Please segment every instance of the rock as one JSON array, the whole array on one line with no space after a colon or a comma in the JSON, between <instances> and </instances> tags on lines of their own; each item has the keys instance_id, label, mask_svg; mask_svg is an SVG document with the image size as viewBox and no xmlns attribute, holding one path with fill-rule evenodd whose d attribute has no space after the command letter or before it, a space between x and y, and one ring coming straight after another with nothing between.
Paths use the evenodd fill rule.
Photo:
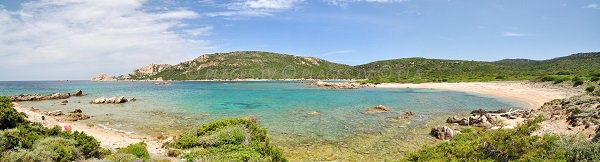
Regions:
<instances>
[{"instance_id":1,"label":"rock","mask_svg":"<svg viewBox=\"0 0 600 162\"><path fill-rule=\"evenodd\" d=\"M60 102L62 103L68 103L68 100L64 100L62 101Z\"/></svg>"},{"instance_id":2,"label":"rock","mask_svg":"<svg viewBox=\"0 0 600 162\"><path fill-rule=\"evenodd\" d=\"M83 92L82 91L82 90L77 89L76 91L75 89L75 93L74 91L72 95L75 96L84 96Z\"/></svg>"},{"instance_id":3,"label":"rock","mask_svg":"<svg viewBox=\"0 0 600 162\"><path fill-rule=\"evenodd\" d=\"M434 128L433 127L430 133L430 134L438 139L444 140L448 140L452 138L455 134L460 133L459 131L456 131L448 127L444 126L438 126Z\"/></svg>"},{"instance_id":4,"label":"rock","mask_svg":"<svg viewBox=\"0 0 600 162\"><path fill-rule=\"evenodd\" d=\"M93 76L91 80L94 81L116 81L117 79L117 78L111 75L107 74L99 74L94 76Z\"/></svg>"},{"instance_id":5,"label":"rock","mask_svg":"<svg viewBox=\"0 0 600 162\"><path fill-rule=\"evenodd\" d=\"M413 116L415 114L413 112L409 111L405 112L404 111L404 116L405 118L409 118Z\"/></svg>"},{"instance_id":6,"label":"rock","mask_svg":"<svg viewBox=\"0 0 600 162\"><path fill-rule=\"evenodd\" d=\"M316 115L319 115L319 113L315 111L311 112L309 112L308 115L314 115L312 116Z\"/></svg>"},{"instance_id":7,"label":"rock","mask_svg":"<svg viewBox=\"0 0 600 162\"><path fill-rule=\"evenodd\" d=\"M252 115L247 115L249 116L245 116L244 119L248 120L256 124L258 123L258 121L256 117Z\"/></svg>"},{"instance_id":8,"label":"rock","mask_svg":"<svg viewBox=\"0 0 600 162\"><path fill-rule=\"evenodd\" d=\"M382 105L379 105L374 107L368 108L368 110L366 111L371 112L377 113L382 112L387 112L391 111L391 109L386 107Z\"/></svg>"},{"instance_id":9,"label":"rock","mask_svg":"<svg viewBox=\"0 0 600 162\"><path fill-rule=\"evenodd\" d=\"M461 122L461 118L460 120L457 116L451 116L453 117L449 117L446 121L446 123L460 123Z\"/></svg>"},{"instance_id":10,"label":"rock","mask_svg":"<svg viewBox=\"0 0 600 162\"><path fill-rule=\"evenodd\" d=\"M45 115L50 116L61 116L65 114L61 111L63 110L54 110L56 111L46 112Z\"/></svg>"},{"instance_id":11,"label":"rock","mask_svg":"<svg viewBox=\"0 0 600 162\"><path fill-rule=\"evenodd\" d=\"M29 101L33 101L48 100L68 99L71 95L68 93L55 93L53 94L24 94L13 96L10 97L12 102Z\"/></svg>"},{"instance_id":12,"label":"rock","mask_svg":"<svg viewBox=\"0 0 600 162\"><path fill-rule=\"evenodd\" d=\"M73 111L69 113L82 113L82 110L80 109L76 109Z\"/></svg>"},{"instance_id":13,"label":"rock","mask_svg":"<svg viewBox=\"0 0 600 162\"><path fill-rule=\"evenodd\" d=\"M136 101L136 98L132 98L128 101Z\"/></svg>"},{"instance_id":14,"label":"rock","mask_svg":"<svg viewBox=\"0 0 600 162\"><path fill-rule=\"evenodd\" d=\"M315 81L317 82L305 84L309 86L316 86L329 89L353 89L370 87L374 87L374 84L369 83L365 83L347 82L342 82L330 83L324 82L320 80Z\"/></svg>"},{"instance_id":15,"label":"rock","mask_svg":"<svg viewBox=\"0 0 600 162\"><path fill-rule=\"evenodd\" d=\"M116 97L117 96L109 98L108 99L103 97L98 98L90 102L90 103L95 104L117 104L126 103L128 101L124 96Z\"/></svg>"},{"instance_id":16,"label":"rock","mask_svg":"<svg viewBox=\"0 0 600 162\"><path fill-rule=\"evenodd\" d=\"M74 121L85 120L91 118L90 116L80 113L71 113L67 115L65 119L68 121Z\"/></svg>"}]
</instances>

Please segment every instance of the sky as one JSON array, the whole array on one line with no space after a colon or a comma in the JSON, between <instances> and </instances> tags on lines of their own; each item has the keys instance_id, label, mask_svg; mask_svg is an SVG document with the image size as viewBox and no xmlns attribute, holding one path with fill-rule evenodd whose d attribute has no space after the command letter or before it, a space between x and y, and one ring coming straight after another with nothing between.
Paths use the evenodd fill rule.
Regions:
<instances>
[{"instance_id":1,"label":"sky","mask_svg":"<svg viewBox=\"0 0 600 162\"><path fill-rule=\"evenodd\" d=\"M104 73L118 75L130 73L134 69L150 63L164 63L175 64L209 53L239 51L266 51L303 56L312 56L343 64L357 65L379 60L413 57L490 61L508 58L547 59L582 52L600 51L600 0L366 0L0 0L0 80L72 80L89 79L93 74Z\"/></svg>"}]
</instances>

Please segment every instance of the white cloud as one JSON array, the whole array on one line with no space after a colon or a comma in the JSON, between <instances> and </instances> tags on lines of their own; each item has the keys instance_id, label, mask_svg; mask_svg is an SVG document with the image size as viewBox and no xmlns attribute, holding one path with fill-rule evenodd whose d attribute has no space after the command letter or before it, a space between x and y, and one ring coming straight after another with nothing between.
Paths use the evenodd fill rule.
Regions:
<instances>
[{"instance_id":1,"label":"white cloud","mask_svg":"<svg viewBox=\"0 0 600 162\"><path fill-rule=\"evenodd\" d=\"M200 14L184 9L157 13L144 11L144 0L39 0L25 3L18 10L12 11L0 8L0 76L0 80L45 79L83 79L88 78L95 73L104 72L115 74L127 73L133 69L148 63L175 63L186 57L191 57L210 47L210 42L189 37L184 34L201 35L209 32L211 28L190 29L179 33L179 27L187 25L182 21L186 19L197 18Z\"/></svg>"},{"instance_id":2,"label":"white cloud","mask_svg":"<svg viewBox=\"0 0 600 162\"><path fill-rule=\"evenodd\" d=\"M184 32L194 36L204 36L209 35L213 28L212 26L207 26L209 27L202 27L200 28L188 29L182 31Z\"/></svg>"},{"instance_id":3,"label":"white cloud","mask_svg":"<svg viewBox=\"0 0 600 162\"><path fill-rule=\"evenodd\" d=\"M229 17L234 16L270 16L274 13L284 11L290 9L299 4L305 0L239 0L223 5L228 11L213 12L205 13L206 16L212 16L210 17L219 16L225 16Z\"/></svg>"},{"instance_id":4,"label":"white cloud","mask_svg":"<svg viewBox=\"0 0 600 162\"><path fill-rule=\"evenodd\" d=\"M409 0L325 0L327 3L338 6L344 6L348 4L349 3L361 2L376 3L392 3L405 2Z\"/></svg>"},{"instance_id":5,"label":"white cloud","mask_svg":"<svg viewBox=\"0 0 600 162\"><path fill-rule=\"evenodd\" d=\"M501 36L510 37L518 37L527 36L528 34L521 33L511 32L505 32L501 34L503 35Z\"/></svg>"},{"instance_id":6,"label":"white cloud","mask_svg":"<svg viewBox=\"0 0 600 162\"><path fill-rule=\"evenodd\" d=\"M586 6L585 7L585 8L594 9L600 9L600 5L598 4L590 4Z\"/></svg>"}]
</instances>

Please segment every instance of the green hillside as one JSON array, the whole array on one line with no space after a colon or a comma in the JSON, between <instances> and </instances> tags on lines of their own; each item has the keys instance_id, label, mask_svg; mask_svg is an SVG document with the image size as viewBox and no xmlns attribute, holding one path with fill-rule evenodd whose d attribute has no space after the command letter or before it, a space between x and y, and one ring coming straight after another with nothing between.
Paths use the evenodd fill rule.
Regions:
<instances>
[{"instance_id":1,"label":"green hillside","mask_svg":"<svg viewBox=\"0 0 600 162\"><path fill-rule=\"evenodd\" d=\"M362 78L369 78L369 82L448 82L471 81L515 80L542 80L543 77L572 79L578 76L582 78L589 78L593 75L600 74L600 51L593 53L581 53L547 60L507 59L493 62L433 59L417 58L409 58L390 60L378 61L354 67L358 72L358 76ZM552 79L544 81L554 81Z\"/></svg>"},{"instance_id":2,"label":"green hillside","mask_svg":"<svg viewBox=\"0 0 600 162\"><path fill-rule=\"evenodd\" d=\"M150 75L136 74L130 74L132 79L155 79L161 77L167 80L192 80L215 79L296 79L304 78L321 79L345 79L353 77L353 70L351 66L333 63L320 59L309 57L304 57L265 52L253 51L241 51L243 52L220 53L215 54L203 55L193 60L188 61L175 65L166 67L165 69L155 74Z\"/></svg>"},{"instance_id":3,"label":"green hillside","mask_svg":"<svg viewBox=\"0 0 600 162\"><path fill-rule=\"evenodd\" d=\"M600 52L575 54L568 56L545 60L507 59L493 62L477 61L430 59L422 58L407 58L379 61L357 66L351 66L339 64L316 58L256 51L239 51L241 52L220 53L204 55L192 60L175 65L158 65L154 64L138 69L129 75L129 79L140 80L161 78L167 80L194 80L217 79L344 79L368 79L368 82L455 82L509 80L537 80L561 82L567 80L590 79L595 75L600 75Z\"/></svg>"}]
</instances>

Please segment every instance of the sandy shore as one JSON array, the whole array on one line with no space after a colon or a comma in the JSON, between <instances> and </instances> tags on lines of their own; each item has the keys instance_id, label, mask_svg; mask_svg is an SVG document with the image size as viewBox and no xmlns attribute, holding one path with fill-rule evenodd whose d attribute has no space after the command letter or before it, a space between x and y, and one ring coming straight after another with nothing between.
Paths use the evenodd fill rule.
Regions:
<instances>
[{"instance_id":1,"label":"sandy shore","mask_svg":"<svg viewBox=\"0 0 600 162\"><path fill-rule=\"evenodd\" d=\"M556 99L560 99L565 98L579 94L577 91L570 89L545 85L544 85L527 82L471 82L467 83L431 83L413 84L391 83L386 83L377 85L378 88L419 88L434 89L458 91L477 93L489 95L521 102L527 104L527 109L538 109L546 102Z\"/></svg>"},{"instance_id":2,"label":"sandy shore","mask_svg":"<svg viewBox=\"0 0 600 162\"><path fill-rule=\"evenodd\" d=\"M163 141L156 138L147 136L134 134L130 134L123 132L116 131L109 128L104 128L99 125L88 125L78 122L74 122L62 121L55 117L44 115L43 112L35 110L30 107L26 107L22 106L17 103L13 102L14 107L17 111L25 113L28 117L28 120L34 122L38 122L45 126L50 128L55 126L59 126L62 128L66 125L71 126L73 131L77 131L84 132L89 135L94 137L100 142L102 147L110 149L114 151L119 148L125 147L131 144L137 143L143 141L148 145L148 151L153 155L163 156L166 155L166 150L161 148ZM42 120L42 116L44 116L45 120Z\"/></svg>"}]
</instances>

